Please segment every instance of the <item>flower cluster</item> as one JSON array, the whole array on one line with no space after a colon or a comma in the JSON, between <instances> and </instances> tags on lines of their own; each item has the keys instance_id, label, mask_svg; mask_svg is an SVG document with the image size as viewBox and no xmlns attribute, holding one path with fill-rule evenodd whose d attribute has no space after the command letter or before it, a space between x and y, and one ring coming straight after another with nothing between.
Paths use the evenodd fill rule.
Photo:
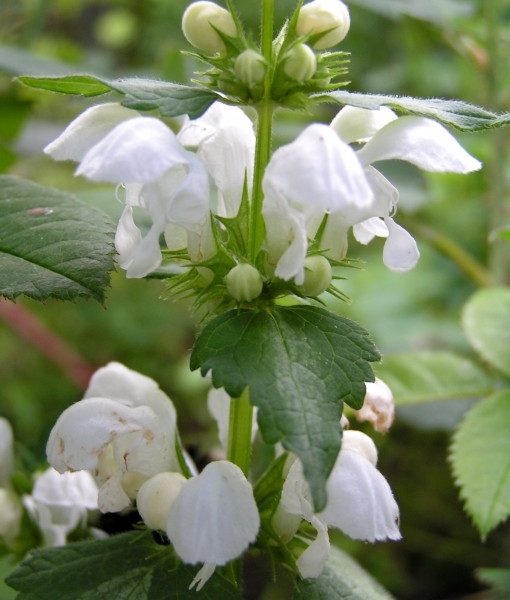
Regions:
<instances>
[{"instance_id":1,"label":"flower cluster","mask_svg":"<svg viewBox=\"0 0 510 600\"><path fill-rule=\"evenodd\" d=\"M38 478L32 496L24 501L31 514L36 515L48 544L64 544L66 536L90 510L96 508L97 485L99 489L99 509L103 512L118 512L130 508L134 502L147 527L165 532L177 555L187 564L203 563L190 587L201 589L216 568L236 559L257 540L261 520L251 484L239 467L226 460L212 461L199 473L189 457L181 449L178 457L175 449L179 446L174 405L153 380L116 363L111 363L95 372L83 399L66 409L56 422L47 445L48 459L53 468ZM289 455L287 473L282 484L281 500L270 525L285 545L295 537L303 519L316 527L317 536L296 561L302 577L317 577L321 572L329 553L328 527L336 527L353 538L371 541L400 538L398 527L398 508L386 481L376 468L377 452L370 438L360 432L345 430L343 446L328 482L328 502L322 513L314 514L311 496L298 459ZM210 391L209 408L218 425L221 444L226 452L230 399L222 389ZM374 410L381 412L391 410L390 403L374 399ZM67 517L59 523L51 516L57 507ZM252 435L256 435L258 427L254 423Z\"/></svg>"}]
</instances>

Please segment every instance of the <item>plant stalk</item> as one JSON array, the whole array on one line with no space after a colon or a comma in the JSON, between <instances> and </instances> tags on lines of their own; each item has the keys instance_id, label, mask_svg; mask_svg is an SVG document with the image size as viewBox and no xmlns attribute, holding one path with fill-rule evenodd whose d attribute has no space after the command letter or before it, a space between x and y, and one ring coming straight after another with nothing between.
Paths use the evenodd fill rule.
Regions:
<instances>
[{"instance_id":1,"label":"plant stalk","mask_svg":"<svg viewBox=\"0 0 510 600\"><path fill-rule=\"evenodd\" d=\"M251 457L251 444L253 413L253 408L250 403L249 398L249 391L247 387L239 398L232 398L230 402L229 436L228 438L227 459L238 466L247 477L249 472Z\"/></svg>"}]
</instances>

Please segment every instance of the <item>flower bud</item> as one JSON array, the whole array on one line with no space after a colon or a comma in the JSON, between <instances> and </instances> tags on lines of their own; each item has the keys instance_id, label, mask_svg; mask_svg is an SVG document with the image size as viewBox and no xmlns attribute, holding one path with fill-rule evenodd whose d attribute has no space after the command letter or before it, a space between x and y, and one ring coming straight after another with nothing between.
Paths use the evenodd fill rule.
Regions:
<instances>
[{"instance_id":1,"label":"flower bud","mask_svg":"<svg viewBox=\"0 0 510 600\"><path fill-rule=\"evenodd\" d=\"M252 88L263 82L266 72L266 68L263 57L256 51L249 49L239 55L236 60L234 67L234 71L239 80L241 81L250 88Z\"/></svg>"},{"instance_id":2,"label":"flower bud","mask_svg":"<svg viewBox=\"0 0 510 600\"><path fill-rule=\"evenodd\" d=\"M284 64L284 73L290 78L300 83L302 83L312 78L317 69L317 60L315 54L311 48L304 44L297 44L287 53Z\"/></svg>"},{"instance_id":3,"label":"flower bud","mask_svg":"<svg viewBox=\"0 0 510 600\"><path fill-rule=\"evenodd\" d=\"M182 21L182 30L186 38L192 45L210 55L219 54L224 54L226 49L223 41L218 32L219 31L227 36L234 38L237 37L237 28L231 13L213 2L205 1L199 1L191 4L184 13Z\"/></svg>"},{"instance_id":4,"label":"flower bud","mask_svg":"<svg viewBox=\"0 0 510 600\"><path fill-rule=\"evenodd\" d=\"M229 294L235 299L240 302L248 302L258 297L262 291L263 285L262 276L256 268L246 263L242 263L233 268L226 276L226 283Z\"/></svg>"},{"instance_id":5,"label":"flower bud","mask_svg":"<svg viewBox=\"0 0 510 600\"><path fill-rule=\"evenodd\" d=\"M157 530L165 530L167 526L167 521L171 506L181 491L182 487L187 481L185 477L179 473L162 472L156 475L144 483L140 489L137 496L137 508L144 522L149 528Z\"/></svg>"},{"instance_id":6,"label":"flower bud","mask_svg":"<svg viewBox=\"0 0 510 600\"><path fill-rule=\"evenodd\" d=\"M366 393L363 406L360 410L356 412L356 418L360 421L367 421L371 423L376 431L383 433L387 432L393 423L395 411L393 395L390 388L381 380L376 378L374 383L366 382Z\"/></svg>"},{"instance_id":7,"label":"flower bud","mask_svg":"<svg viewBox=\"0 0 510 600\"><path fill-rule=\"evenodd\" d=\"M372 439L367 435L360 431L352 430L343 431L342 446L342 450L352 450L362 455L375 466L377 465L378 455L377 449Z\"/></svg>"},{"instance_id":8,"label":"flower bud","mask_svg":"<svg viewBox=\"0 0 510 600\"><path fill-rule=\"evenodd\" d=\"M299 288L303 295L314 297L319 295L326 291L330 285L332 280L332 271L330 263L324 256L317 255L306 258L304 265L304 270L305 274L303 284Z\"/></svg>"},{"instance_id":9,"label":"flower bud","mask_svg":"<svg viewBox=\"0 0 510 600\"><path fill-rule=\"evenodd\" d=\"M315 48L321 50L334 46L341 42L346 36L349 30L350 24L350 18L348 9L344 3L339 0L314 0L301 8L298 18L296 30L299 36L314 35L324 32L328 32L314 44Z\"/></svg>"}]
</instances>

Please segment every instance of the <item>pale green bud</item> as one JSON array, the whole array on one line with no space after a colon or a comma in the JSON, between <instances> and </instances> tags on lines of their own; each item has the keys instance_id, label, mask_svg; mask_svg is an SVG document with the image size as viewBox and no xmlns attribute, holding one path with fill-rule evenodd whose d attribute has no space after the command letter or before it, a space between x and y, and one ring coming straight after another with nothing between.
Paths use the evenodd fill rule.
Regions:
<instances>
[{"instance_id":1,"label":"pale green bud","mask_svg":"<svg viewBox=\"0 0 510 600\"><path fill-rule=\"evenodd\" d=\"M226 277L226 283L229 294L235 299L240 302L248 302L258 297L262 291L263 285L262 276L256 268L248 264L244 263L238 265L229 271Z\"/></svg>"},{"instance_id":2,"label":"pale green bud","mask_svg":"<svg viewBox=\"0 0 510 600\"><path fill-rule=\"evenodd\" d=\"M299 288L304 295L314 297L319 295L326 291L330 285L332 280L332 269L330 263L324 256L317 255L306 258L304 266L305 270L305 275L303 284Z\"/></svg>"},{"instance_id":3,"label":"pale green bud","mask_svg":"<svg viewBox=\"0 0 510 600\"><path fill-rule=\"evenodd\" d=\"M320 50L332 47L341 42L346 36L350 27L350 16L347 6L339 0L314 0L301 8L298 18L296 30L299 36L319 34L328 31L319 41L315 43L314 47Z\"/></svg>"},{"instance_id":4,"label":"pale green bud","mask_svg":"<svg viewBox=\"0 0 510 600\"><path fill-rule=\"evenodd\" d=\"M231 13L213 2L205 1L199 1L191 4L184 13L182 20L182 30L186 38L192 45L210 55L219 54L224 54L226 50L224 43L216 29L227 36L234 38L237 37L237 28Z\"/></svg>"},{"instance_id":5,"label":"pale green bud","mask_svg":"<svg viewBox=\"0 0 510 600\"><path fill-rule=\"evenodd\" d=\"M167 525L168 516L173 503L181 491L187 480L184 476L179 473L171 472L163 472L156 475L144 483L139 490L137 497L137 508L144 522L150 529L159 530L165 530Z\"/></svg>"},{"instance_id":6,"label":"pale green bud","mask_svg":"<svg viewBox=\"0 0 510 600\"><path fill-rule=\"evenodd\" d=\"M307 81L313 77L317 69L317 59L312 49L308 46L304 44L297 44L290 50L286 56L284 64L284 73L290 78L300 83Z\"/></svg>"},{"instance_id":7,"label":"pale green bud","mask_svg":"<svg viewBox=\"0 0 510 600\"><path fill-rule=\"evenodd\" d=\"M240 54L236 60L234 67L234 71L239 80L249 87L247 88L252 88L263 82L266 72L266 68L263 57L257 52L248 48L247 50Z\"/></svg>"}]
</instances>

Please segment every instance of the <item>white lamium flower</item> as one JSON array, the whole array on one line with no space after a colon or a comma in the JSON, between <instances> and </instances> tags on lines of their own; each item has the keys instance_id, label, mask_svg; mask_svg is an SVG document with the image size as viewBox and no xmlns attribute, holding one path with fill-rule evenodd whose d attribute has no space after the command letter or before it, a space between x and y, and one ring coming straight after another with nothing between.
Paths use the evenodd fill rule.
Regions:
<instances>
[{"instance_id":1,"label":"white lamium flower","mask_svg":"<svg viewBox=\"0 0 510 600\"><path fill-rule=\"evenodd\" d=\"M61 546L66 544L68 534L80 524L85 527L87 523L88 511L97 510L98 506L98 488L92 476L86 471L59 474L54 468L50 468L37 477L35 483L32 494L23 497L23 503L42 533L45 546Z\"/></svg>"},{"instance_id":2,"label":"white lamium flower","mask_svg":"<svg viewBox=\"0 0 510 600\"><path fill-rule=\"evenodd\" d=\"M124 107L117 103L107 103L90 107L73 120L58 138L45 147L44 152L48 154L55 160L72 160L78 162L82 160L90 149L98 143L119 124L127 120L140 116L138 112Z\"/></svg>"},{"instance_id":3,"label":"white lamium flower","mask_svg":"<svg viewBox=\"0 0 510 600\"><path fill-rule=\"evenodd\" d=\"M58 419L50 434L47 446L47 454L50 464L61 473L68 471L88 470L93 473L99 486L99 509L103 512L116 512L128 507L145 481L158 473L168 471L180 471L175 449L176 414L173 404L153 380L127 368L118 363L111 363L96 372L92 378L84 399L67 408Z\"/></svg>"},{"instance_id":4,"label":"white lamium flower","mask_svg":"<svg viewBox=\"0 0 510 600\"><path fill-rule=\"evenodd\" d=\"M367 421L371 423L376 431L383 433L387 432L393 423L395 411L393 395L390 388L380 379L376 378L374 383L370 382L366 382L366 391L363 406L360 410L356 411L356 418L360 421Z\"/></svg>"},{"instance_id":5,"label":"white lamium flower","mask_svg":"<svg viewBox=\"0 0 510 600\"><path fill-rule=\"evenodd\" d=\"M324 534L324 528L331 527L337 528L352 538L372 542L387 540L397 540L401 538L398 525L399 510L387 481L376 468L377 451L371 439L363 433L355 431L344 431L341 450L327 483L328 500L325 508L320 514L313 514L311 495L308 485L303 475L301 463L297 459L293 464L284 483L279 510L294 515L298 515L312 524L317 529L317 537L299 558L297 564L303 577L317 577L321 573L329 553L329 540Z\"/></svg>"},{"instance_id":6,"label":"white lamium flower","mask_svg":"<svg viewBox=\"0 0 510 600\"><path fill-rule=\"evenodd\" d=\"M233 217L237 215L242 197L245 178L250 192L252 183L256 140L252 122L246 114L238 107L229 106L220 102L215 102L200 118L187 121L179 133L178 137L181 143L189 149L196 150L197 154L206 166L208 171L220 193L218 211L219 216Z\"/></svg>"},{"instance_id":7,"label":"white lamium flower","mask_svg":"<svg viewBox=\"0 0 510 600\"><path fill-rule=\"evenodd\" d=\"M367 244L376 236L387 238L383 253L384 264L393 271L406 271L415 267L420 255L415 241L409 233L392 219L398 200L398 192L372 164L384 160L397 159L409 162L422 169L432 172L468 173L481 168L481 163L466 152L449 132L440 124L428 118L413 116L397 117L392 111L384 107L376 110L370 110L346 106L336 116L331 126L345 143L366 142L356 155L374 192L375 200L370 211L351 212L348 216L341 211L330 215L320 244L334 258L341 258L347 250L347 231L352 225L355 238L362 244Z\"/></svg>"},{"instance_id":8,"label":"white lamium flower","mask_svg":"<svg viewBox=\"0 0 510 600\"><path fill-rule=\"evenodd\" d=\"M190 587L196 586L199 591L213 573L216 566L224 565L240 556L256 538L260 527L260 519L251 484L237 466L227 461L218 461L208 464L199 475L187 481L172 505L168 517L166 532L178 556L187 564L205 563L203 567L192 582Z\"/></svg>"},{"instance_id":9,"label":"white lamium flower","mask_svg":"<svg viewBox=\"0 0 510 600\"><path fill-rule=\"evenodd\" d=\"M13 442L13 432L10 423L5 419L0 417L0 487L8 484L14 465Z\"/></svg>"},{"instance_id":10,"label":"white lamium flower","mask_svg":"<svg viewBox=\"0 0 510 600\"><path fill-rule=\"evenodd\" d=\"M270 261L276 264L275 276L288 280L294 278L298 286L304 281L304 264L308 238L313 236L323 216L327 213L341 212L347 214L354 210L356 214L368 210L372 207L374 196L361 165L354 151L336 135L329 126L314 124L305 129L294 142L277 150L272 157L264 175L263 186L265 198L263 210L266 226L266 241Z\"/></svg>"},{"instance_id":11,"label":"white lamium flower","mask_svg":"<svg viewBox=\"0 0 510 600\"><path fill-rule=\"evenodd\" d=\"M325 49L333 46L341 42L346 36L350 27L350 16L347 6L339 0L315 0L304 5L301 9L298 17L296 29L299 36L320 34L324 32L324 34L313 46L318 49Z\"/></svg>"},{"instance_id":12,"label":"white lamium flower","mask_svg":"<svg viewBox=\"0 0 510 600\"><path fill-rule=\"evenodd\" d=\"M217 54L223 55L226 50L225 45L222 38L218 32L232 38L237 37L237 28L231 13L214 2L200 0L189 5L184 14L182 20L182 30L187 40L194 46L208 54L212 55Z\"/></svg>"}]
</instances>

